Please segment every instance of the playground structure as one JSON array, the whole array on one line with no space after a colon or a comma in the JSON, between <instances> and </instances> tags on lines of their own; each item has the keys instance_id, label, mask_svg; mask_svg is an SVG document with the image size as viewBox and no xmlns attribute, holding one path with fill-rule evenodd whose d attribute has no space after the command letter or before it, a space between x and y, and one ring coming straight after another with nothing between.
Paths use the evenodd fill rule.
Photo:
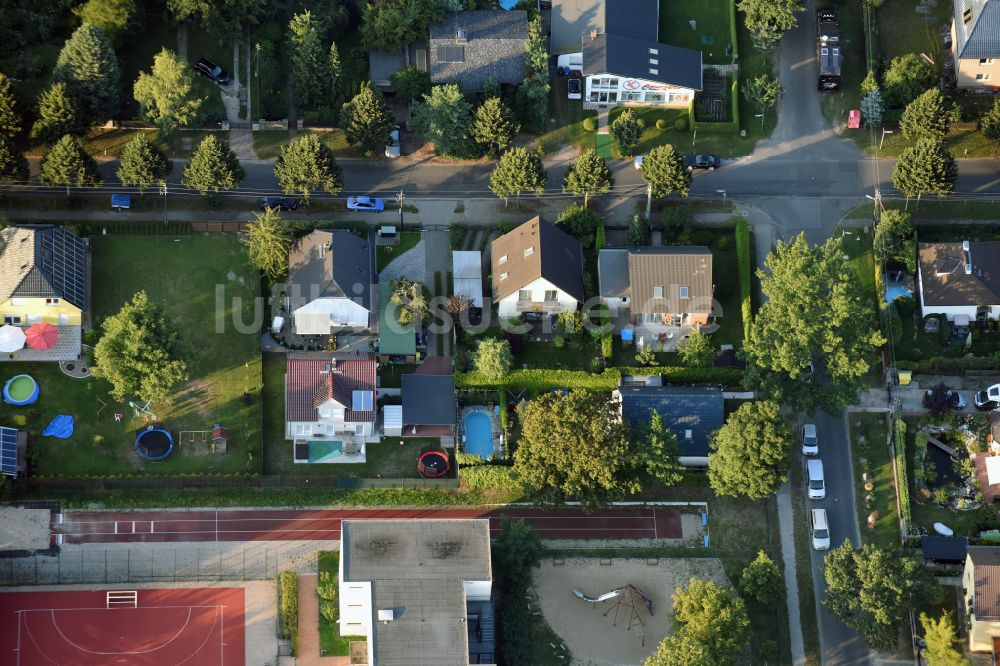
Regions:
<instances>
[{"instance_id":1,"label":"playground structure","mask_svg":"<svg viewBox=\"0 0 1000 666\"><path fill-rule=\"evenodd\" d=\"M614 599L615 603L604 612L603 616L607 617L614 610L614 616L612 626L617 626L618 615L623 612L627 613L627 630L631 630L632 626L636 624L643 628L644 624L640 611L644 608L650 617L654 615L652 601L637 587L629 583L622 587L617 588L596 597L590 597L577 588L572 589L573 594L580 599L594 605Z\"/></svg>"}]
</instances>

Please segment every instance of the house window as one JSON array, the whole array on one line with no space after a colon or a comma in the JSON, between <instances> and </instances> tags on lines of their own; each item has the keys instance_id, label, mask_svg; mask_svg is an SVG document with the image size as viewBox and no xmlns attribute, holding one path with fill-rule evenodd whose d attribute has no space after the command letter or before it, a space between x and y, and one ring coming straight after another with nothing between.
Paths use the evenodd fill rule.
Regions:
<instances>
[{"instance_id":1,"label":"house window","mask_svg":"<svg viewBox=\"0 0 1000 666\"><path fill-rule=\"evenodd\" d=\"M58 298L46 298L44 303L48 306L60 305L60 299Z\"/></svg>"},{"instance_id":2,"label":"house window","mask_svg":"<svg viewBox=\"0 0 1000 666\"><path fill-rule=\"evenodd\" d=\"M963 24L967 25L967 24L971 22L973 13L971 8L969 8L964 10L963 15Z\"/></svg>"},{"instance_id":3,"label":"house window","mask_svg":"<svg viewBox=\"0 0 1000 666\"><path fill-rule=\"evenodd\" d=\"M546 290L544 293L544 301L557 301L557 290Z\"/></svg>"},{"instance_id":4,"label":"house window","mask_svg":"<svg viewBox=\"0 0 1000 666\"><path fill-rule=\"evenodd\" d=\"M509 276L509 274L505 272L500 274L500 280L504 280L508 278Z\"/></svg>"},{"instance_id":5,"label":"house window","mask_svg":"<svg viewBox=\"0 0 1000 666\"><path fill-rule=\"evenodd\" d=\"M309 436L312 432L312 428L311 424L306 424L298 423L294 425L294 435L298 436L300 435L305 436Z\"/></svg>"},{"instance_id":6,"label":"house window","mask_svg":"<svg viewBox=\"0 0 1000 666\"><path fill-rule=\"evenodd\" d=\"M362 424L359 424L355 425L355 435L360 436L364 436L365 432L365 426Z\"/></svg>"},{"instance_id":7,"label":"house window","mask_svg":"<svg viewBox=\"0 0 1000 666\"><path fill-rule=\"evenodd\" d=\"M658 69L652 68L651 68L648 70L651 75L656 76L658 75Z\"/></svg>"},{"instance_id":8,"label":"house window","mask_svg":"<svg viewBox=\"0 0 1000 666\"><path fill-rule=\"evenodd\" d=\"M648 51L650 55L658 55L658 49L654 48L649 48Z\"/></svg>"},{"instance_id":9,"label":"house window","mask_svg":"<svg viewBox=\"0 0 1000 666\"><path fill-rule=\"evenodd\" d=\"M839 48L833 48L832 51L832 55L836 57L837 56L839 55Z\"/></svg>"},{"instance_id":10,"label":"house window","mask_svg":"<svg viewBox=\"0 0 1000 666\"><path fill-rule=\"evenodd\" d=\"M524 250L524 257L528 257L534 253L534 249L533 246L530 246Z\"/></svg>"},{"instance_id":11,"label":"house window","mask_svg":"<svg viewBox=\"0 0 1000 666\"><path fill-rule=\"evenodd\" d=\"M21 298L11 298L10 301L12 306L21 306L25 305L25 299Z\"/></svg>"},{"instance_id":12,"label":"house window","mask_svg":"<svg viewBox=\"0 0 1000 666\"><path fill-rule=\"evenodd\" d=\"M503 265L503 264L507 263L508 259L508 255L504 254L506 255L502 255L499 259L499 264Z\"/></svg>"},{"instance_id":13,"label":"house window","mask_svg":"<svg viewBox=\"0 0 1000 666\"><path fill-rule=\"evenodd\" d=\"M22 322L22 318L17 315L4 315L3 320L4 324L9 324L11 325L20 326Z\"/></svg>"},{"instance_id":14,"label":"house window","mask_svg":"<svg viewBox=\"0 0 1000 666\"><path fill-rule=\"evenodd\" d=\"M613 88L617 88L619 84L619 79L615 78L611 78L609 81L609 86Z\"/></svg>"},{"instance_id":15,"label":"house window","mask_svg":"<svg viewBox=\"0 0 1000 666\"><path fill-rule=\"evenodd\" d=\"M983 58L979 59L979 65L982 66L989 66L994 64L994 59L992 58Z\"/></svg>"},{"instance_id":16,"label":"house window","mask_svg":"<svg viewBox=\"0 0 1000 666\"><path fill-rule=\"evenodd\" d=\"M653 291L653 298L663 298L663 286L654 286Z\"/></svg>"},{"instance_id":17,"label":"house window","mask_svg":"<svg viewBox=\"0 0 1000 666\"><path fill-rule=\"evenodd\" d=\"M976 74L975 80L980 81L988 81L992 78L990 74Z\"/></svg>"},{"instance_id":18,"label":"house window","mask_svg":"<svg viewBox=\"0 0 1000 666\"><path fill-rule=\"evenodd\" d=\"M642 92L627 91L622 92L622 101L642 101Z\"/></svg>"},{"instance_id":19,"label":"house window","mask_svg":"<svg viewBox=\"0 0 1000 666\"><path fill-rule=\"evenodd\" d=\"M528 301L532 300L532 291L523 289L518 291L518 300L523 301Z\"/></svg>"},{"instance_id":20,"label":"house window","mask_svg":"<svg viewBox=\"0 0 1000 666\"><path fill-rule=\"evenodd\" d=\"M829 54L829 50L828 49L824 47L825 48L821 48L821 54L822 56L826 56Z\"/></svg>"},{"instance_id":21,"label":"house window","mask_svg":"<svg viewBox=\"0 0 1000 666\"><path fill-rule=\"evenodd\" d=\"M652 57L649 61L649 64L652 65L657 65L658 67L658 59L652 59Z\"/></svg>"},{"instance_id":22,"label":"house window","mask_svg":"<svg viewBox=\"0 0 1000 666\"><path fill-rule=\"evenodd\" d=\"M332 409L328 406L324 406L320 408L319 413L320 417L325 418L330 418L332 415Z\"/></svg>"},{"instance_id":23,"label":"house window","mask_svg":"<svg viewBox=\"0 0 1000 666\"><path fill-rule=\"evenodd\" d=\"M688 298L689 296L689 288L686 286L683 286L679 287L679 297L682 298Z\"/></svg>"},{"instance_id":24,"label":"house window","mask_svg":"<svg viewBox=\"0 0 1000 666\"><path fill-rule=\"evenodd\" d=\"M668 101L671 103L687 103L691 97L688 94L684 93L682 94L668 94Z\"/></svg>"},{"instance_id":25,"label":"house window","mask_svg":"<svg viewBox=\"0 0 1000 666\"><path fill-rule=\"evenodd\" d=\"M648 103L662 103L665 98L664 94L660 92L646 92L645 95L644 101Z\"/></svg>"}]
</instances>

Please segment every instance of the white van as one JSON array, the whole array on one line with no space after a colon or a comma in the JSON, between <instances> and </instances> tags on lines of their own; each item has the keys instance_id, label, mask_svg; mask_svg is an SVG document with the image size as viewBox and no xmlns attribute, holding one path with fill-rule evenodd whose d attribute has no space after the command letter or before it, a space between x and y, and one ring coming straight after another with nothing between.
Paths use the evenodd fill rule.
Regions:
<instances>
[{"instance_id":1,"label":"white van","mask_svg":"<svg viewBox=\"0 0 1000 666\"><path fill-rule=\"evenodd\" d=\"M827 519L827 515L825 509L813 509L810 511L812 542L813 548L820 551L829 549L831 544L829 529Z\"/></svg>"},{"instance_id":2,"label":"white van","mask_svg":"<svg viewBox=\"0 0 1000 666\"><path fill-rule=\"evenodd\" d=\"M808 479L808 497L811 499L821 499L825 498L825 481L822 461L818 459L811 459L807 461Z\"/></svg>"},{"instance_id":3,"label":"white van","mask_svg":"<svg viewBox=\"0 0 1000 666\"><path fill-rule=\"evenodd\" d=\"M562 54L557 57L557 73L561 76L567 76L574 72L582 72L583 64L583 57L582 52L576 52L574 53Z\"/></svg>"}]
</instances>

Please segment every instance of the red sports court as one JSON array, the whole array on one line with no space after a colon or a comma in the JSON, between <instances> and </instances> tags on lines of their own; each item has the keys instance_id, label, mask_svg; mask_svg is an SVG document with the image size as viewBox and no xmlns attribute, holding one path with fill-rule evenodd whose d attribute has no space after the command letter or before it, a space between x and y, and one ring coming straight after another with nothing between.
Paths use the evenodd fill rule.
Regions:
<instances>
[{"instance_id":1,"label":"red sports court","mask_svg":"<svg viewBox=\"0 0 1000 666\"><path fill-rule=\"evenodd\" d=\"M14 666L107 666L244 666L244 590L240 588L162 589L0 593L0 644L7 653L0 662Z\"/></svg>"}]
</instances>

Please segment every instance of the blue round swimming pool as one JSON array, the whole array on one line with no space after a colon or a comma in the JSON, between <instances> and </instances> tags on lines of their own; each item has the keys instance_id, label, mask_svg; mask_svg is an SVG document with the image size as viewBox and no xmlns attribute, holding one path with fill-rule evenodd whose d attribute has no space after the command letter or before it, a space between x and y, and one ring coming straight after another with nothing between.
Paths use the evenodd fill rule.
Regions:
<instances>
[{"instance_id":1,"label":"blue round swimming pool","mask_svg":"<svg viewBox=\"0 0 1000 666\"><path fill-rule=\"evenodd\" d=\"M483 411L473 411L466 415L464 421L466 453L478 455L484 460L494 454L493 437L493 429L490 417Z\"/></svg>"}]
</instances>

